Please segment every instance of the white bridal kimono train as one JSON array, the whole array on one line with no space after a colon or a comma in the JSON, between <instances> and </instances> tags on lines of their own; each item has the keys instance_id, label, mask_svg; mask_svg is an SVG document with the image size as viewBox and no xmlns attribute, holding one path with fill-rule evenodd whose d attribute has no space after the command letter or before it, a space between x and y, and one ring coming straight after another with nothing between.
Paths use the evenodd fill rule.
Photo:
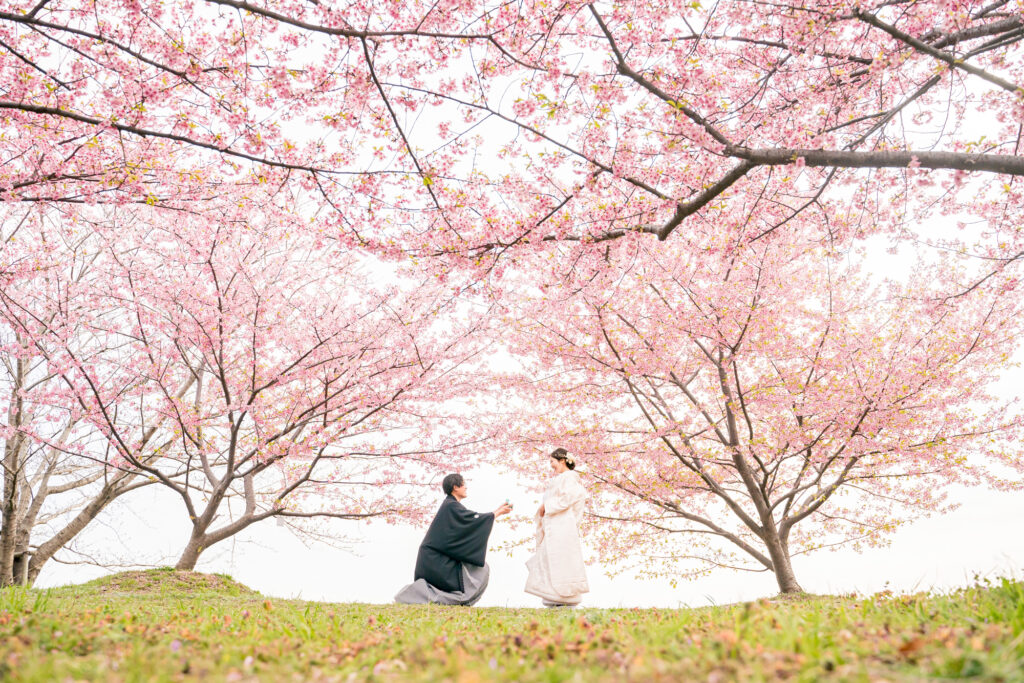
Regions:
<instances>
[{"instance_id":1,"label":"white bridal kimono train","mask_svg":"<svg viewBox=\"0 0 1024 683\"><path fill-rule=\"evenodd\" d=\"M578 528L583 515L584 502L587 494L576 473L570 470L557 475L549 481L543 497L545 516L537 517L536 552L526 563L529 572L525 588L526 592L540 597L545 604L577 605L582 601L582 594L589 591L583 559Z\"/></svg>"}]
</instances>

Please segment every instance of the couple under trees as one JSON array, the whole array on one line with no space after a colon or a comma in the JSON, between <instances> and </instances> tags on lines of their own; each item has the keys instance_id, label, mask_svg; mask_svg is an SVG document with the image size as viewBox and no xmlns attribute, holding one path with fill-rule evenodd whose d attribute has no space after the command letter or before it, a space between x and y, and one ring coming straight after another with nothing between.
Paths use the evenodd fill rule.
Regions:
<instances>
[{"instance_id":1,"label":"couple under trees","mask_svg":"<svg viewBox=\"0 0 1024 683\"><path fill-rule=\"evenodd\" d=\"M108 481L127 494L139 486L159 486L176 496L189 532L177 565L193 569L204 551L268 518L302 526L316 519L423 519L422 471L450 471L477 460L511 471L531 472L535 443L561 443L586 458L592 485L588 540L605 561L634 563L643 571L680 576L712 565L773 572L783 592L801 589L791 557L831 545L877 543L902 522L949 507L942 497L955 484L1018 485L1020 424L1014 405L991 392L1021 333L1021 302L1005 272L970 289L975 273L956 255L921 263L889 278L866 273L864 253L825 250L805 225L748 244L717 224L657 243L637 234L606 244L556 244L517 257L518 268L461 292L457 272L418 287L411 270L379 264L345 246L319 244L303 222L265 205L263 218L228 200L180 215L159 206L75 214L75 220L45 222L43 209L31 209L17 240L7 243L0 301L9 369L31 356L39 380L6 374L4 560L9 583L26 546L24 503L41 499L33 462L44 468L53 451L100 495ZM485 361L504 353L516 360L501 373ZM398 274L393 282L373 281L372 268ZM66 424L75 424L74 438L61 438ZM105 496L83 518L103 511ZM467 300L486 305L455 309Z\"/></svg>"},{"instance_id":2,"label":"couple under trees","mask_svg":"<svg viewBox=\"0 0 1024 683\"><path fill-rule=\"evenodd\" d=\"M496 518L512 511L512 506L507 500L492 513L478 513L468 510L461 502L467 495L467 485L461 474L450 474L443 480L442 487L446 495L419 549L414 575L415 581L401 590L395 597L396 602L408 604L430 603L456 605L473 605L481 598L490 578L490 568L485 562L488 539ZM536 550L527 563L529 572L525 591L541 598L545 607L572 606L581 603L583 593L589 592L582 555L579 527L587 494L575 471L575 460L561 447L550 453L551 466L556 475L547 482L541 504L536 514Z\"/></svg>"},{"instance_id":3,"label":"couple under trees","mask_svg":"<svg viewBox=\"0 0 1024 683\"><path fill-rule=\"evenodd\" d=\"M197 3L16 0L2 13L0 147L3 457L0 584L36 575L47 558L118 496L155 484L176 495L191 531L178 565L193 568L203 550L262 520L422 518L404 493L423 467L450 472L496 439L514 455L522 440L564 443L585 457L594 480L593 545L607 559L663 558L641 569L678 575L690 560L775 573L782 591L799 590L791 556L842 543L876 543L905 520L944 509L950 484L1020 485L1019 415L993 388L1018 346L1022 254L1021 1L811 2L795 7L746 2L670 3L666 12L648 2L525 4L512 14L489 2L288 6L231 0ZM498 388L525 396L516 414L472 421L443 405ZM864 278L864 246L873 238L912 260L933 248L907 278ZM522 373L458 372L491 347L504 347L522 361ZM349 271L365 257L383 260L424 288L418 293ZM467 321L459 298L487 313L450 336L431 320ZM70 488L89 492L82 509L44 509ZM498 465L528 470L528 448ZM53 533L33 542L28 532L49 524Z\"/></svg>"}]
</instances>

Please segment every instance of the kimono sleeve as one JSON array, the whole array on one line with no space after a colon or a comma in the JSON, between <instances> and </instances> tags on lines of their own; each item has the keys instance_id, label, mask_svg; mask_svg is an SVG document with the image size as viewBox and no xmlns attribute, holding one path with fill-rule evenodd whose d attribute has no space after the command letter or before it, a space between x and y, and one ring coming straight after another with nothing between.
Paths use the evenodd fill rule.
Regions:
<instances>
[{"instance_id":1,"label":"kimono sleeve","mask_svg":"<svg viewBox=\"0 0 1024 683\"><path fill-rule=\"evenodd\" d=\"M452 535L444 552L455 560L478 566L484 566L488 540L494 524L495 518L493 513L479 513L469 510L460 504L456 503L450 507L450 520L452 524L458 531Z\"/></svg>"}]
</instances>

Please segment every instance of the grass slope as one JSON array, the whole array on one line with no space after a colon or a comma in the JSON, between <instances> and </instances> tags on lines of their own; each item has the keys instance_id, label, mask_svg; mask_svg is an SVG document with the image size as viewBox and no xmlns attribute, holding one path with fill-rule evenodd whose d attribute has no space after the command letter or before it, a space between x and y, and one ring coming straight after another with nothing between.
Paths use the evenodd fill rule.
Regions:
<instances>
[{"instance_id":1,"label":"grass slope","mask_svg":"<svg viewBox=\"0 0 1024 683\"><path fill-rule=\"evenodd\" d=\"M811 597L696 609L593 609L557 610L344 604L268 599L224 576L166 570L119 574L82 585L46 590L6 589L0 592L0 681L155 680L486 680L549 681L572 680L793 680L908 681L962 678L993 681L1024 681L1024 584L1003 579L945 595L877 596L871 598Z\"/></svg>"}]
</instances>

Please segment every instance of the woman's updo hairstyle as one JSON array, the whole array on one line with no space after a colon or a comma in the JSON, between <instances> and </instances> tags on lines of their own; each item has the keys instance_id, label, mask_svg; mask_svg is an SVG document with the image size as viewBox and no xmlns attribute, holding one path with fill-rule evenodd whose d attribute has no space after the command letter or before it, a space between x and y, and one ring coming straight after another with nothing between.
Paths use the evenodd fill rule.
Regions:
<instances>
[{"instance_id":1,"label":"woman's updo hairstyle","mask_svg":"<svg viewBox=\"0 0 1024 683\"><path fill-rule=\"evenodd\" d=\"M550 454L550 457L555 459L564 461L569 470L574 470L575 466L575 461L568 453L566 449L559 447Z\"/></svg>"}]
</instances>

